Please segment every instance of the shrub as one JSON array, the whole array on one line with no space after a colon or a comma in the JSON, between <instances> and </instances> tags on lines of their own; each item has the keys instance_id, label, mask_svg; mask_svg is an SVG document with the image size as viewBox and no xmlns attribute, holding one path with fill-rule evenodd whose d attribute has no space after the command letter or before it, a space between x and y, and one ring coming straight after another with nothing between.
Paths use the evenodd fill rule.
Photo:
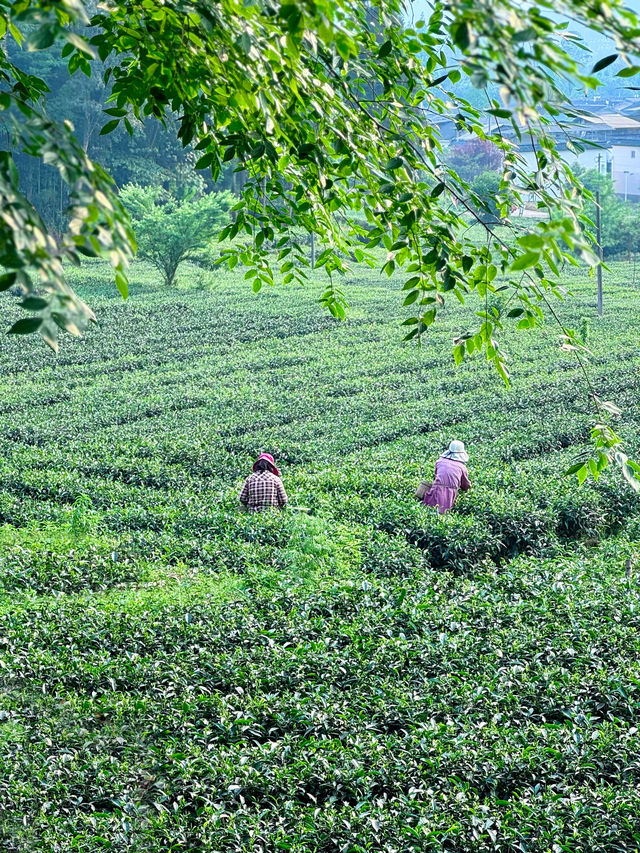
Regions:
<instances>
[{"instance_id":1,"label":"shrub","mask_svg":"<svg viewBox=\"0 0 640 853\"><path fill-rule=\"evenodd\" d=\"M367 537L362 547L362 570L382 577L403 576L411 576L424 562L422 552L400 535L388 535L374 530L371 536Z\"/></svg>"},{"instance_id":2,"label":"shrub","mask_svg":"<svg viewBox=\"0 0 640 853\"><path fill-rule=\"evenodd\" d=\"M490 141L477 139L455 144L451 146L447 159L447 165L456 171L463 180L471 182L483 173L498 171L502 164L502 152Z\"/></svg>"}]
</instances>

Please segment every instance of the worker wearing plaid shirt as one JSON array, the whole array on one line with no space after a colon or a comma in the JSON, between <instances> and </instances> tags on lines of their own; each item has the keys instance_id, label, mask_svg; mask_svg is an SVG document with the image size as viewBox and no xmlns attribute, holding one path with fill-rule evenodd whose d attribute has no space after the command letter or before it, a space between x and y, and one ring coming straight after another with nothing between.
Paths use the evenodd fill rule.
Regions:
<instances>
[{"instance_id":1,"label":"worker wearing plaid shirt","mask_svg":"<svg viewBox=\"0 0 640 853\"><path fill-rule=\"evenodd\" d=\"M270 508L282 508L287 504L288 498L278 471L272 456L268 454L261 454L253 465L253 473L246 479L239 497L241 504L250 511L257 512Z\"/></svg>"}]
</instances>

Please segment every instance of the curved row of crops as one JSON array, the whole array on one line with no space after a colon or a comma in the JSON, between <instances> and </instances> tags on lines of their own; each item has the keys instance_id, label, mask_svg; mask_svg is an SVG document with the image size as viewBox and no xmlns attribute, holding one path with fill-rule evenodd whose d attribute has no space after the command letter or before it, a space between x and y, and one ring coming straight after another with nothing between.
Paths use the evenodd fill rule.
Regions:
<instances>
[{"instance_id":1,"label":"curved row of crops","mask_svg":"<svg viewBox=\"0 0 640 853\"><path fill-rule=\"evenodd\" d=\"M0 830L6 851L294 851L298 853L553 851L640 851L638 743L640 512L637 498L611 475L581 488L562 475L587 438L592 412L575 363L557 349L557 333L510 336L515 386L509 393L482 363L453 368L448 349L454 332L474 322L471 308L451 309L420 350L401 343L396 291L374 275L349 285L353 310L344 325L319 313L314 289L246 294L234 278L216 280L210 289L161 290L140 266L129 304L111 296L102 267L88 264L77 281L99 308L100 329L81 342L67 340L57 361L33 341L5 342L0 417ZM607 315L589 327L594 389L624 407L622 430L633 446L640 434L638 355L627 316L638 300L634 289L617 285L607 296ZM468 444L473 489L446 518L415 503L412 491L453 436ZM276 454L294 507L281 515L247 516L237 510L237 492L254 456L262 450ZM591 284L576 282L577 299L561 309L570 325L593 313Z\"/></svg>"}]
</instances>

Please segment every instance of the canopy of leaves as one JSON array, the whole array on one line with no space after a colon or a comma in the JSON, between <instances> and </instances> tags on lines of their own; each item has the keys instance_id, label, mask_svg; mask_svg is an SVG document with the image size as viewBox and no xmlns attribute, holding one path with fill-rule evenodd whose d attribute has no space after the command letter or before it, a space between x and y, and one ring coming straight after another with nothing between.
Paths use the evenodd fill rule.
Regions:
<instances>
[{"instance_id":1,"label":"canopy of leaves","mask_svg":"<svg viewBox=\"0 0 640 853\"><path fill-rule=\"evenodd\" d=\"M288 280L305 278L306 257L297 237L300 227L316 234L324 247L316 262L328 271L331 281L321 301L338 317L343 313L343 296L333 283L333 273L345 271L349 258L375 263L368 250L383 245L387 251L384 271L406 270L405 303L417 306L407 337L419 337L433 322L449 295L461 299L505 287L523 326L538 326L557 285L558 267L580 255L594 265L598 261L583 231L582 187L558 154L553 130L574 112L561 90L563 79L595 89L599 80L584 70L569 48L577 41L567 28L567 19L614 37L624 64L623 77L637 73L632 58L640 47L640 20L618 0L563 0L532 3L515 0L463 0L435 2L415 25L397 26L405 10L400 0L389 0L366 7L359 0L265 3L230 1L213 7L207 0L113 0L90 19L95 33L87 42L68 27L88 20L83 0L21 0L2 7L2 28L21 42L20 25L29 29L29 47L41 51L63 37L70 70L90 73L93 56L108 64L104 82L111 86L113 104L103 134L147 116L178 116L180 140L200 152L197 166L218 176L224 163L235 161L250 174L240 210L222 235L247 241L228 250L230 264L239 258L253 269L254 283L271 282L278 271ZM3 286L19 280L28 292L34 290L33 269L50 295L26 330L38 327L53 344L53 321L64 324L82 309L65 284L60 260L85 252L109 257L124 292L127 245L132 242L125 215L103 172L91 163L69 128L54 128L44 116L40 81L28 79L4 55L0 61L4 80L0 106L16 115L16 137L23 149L56 165L70 187L70 225L61 247L53 245L18 188L7 153L0 183L4 217L0 263L10 270ZM498 147L503 157L503 179L497 207L502 220L531 195L548 218L509 241L477 212L483 203L466 180L446 163L438 124L453 118L459 130ZM481 351L507 382L507 365L498 341L503 319L479 311L477 328L465 331L455 343L456 361ZM486 107L473 106L454 89L463 76L486 95ZM526 136L537 152L538 170L531 175L514 142ZM275 240L280 249L279 266L264 254L265 242ZM477 220L487 235L481 242L469 235L469 220ZM512 128L512 138L505 136L499 120Z\"/></svg>"}]
</instances>

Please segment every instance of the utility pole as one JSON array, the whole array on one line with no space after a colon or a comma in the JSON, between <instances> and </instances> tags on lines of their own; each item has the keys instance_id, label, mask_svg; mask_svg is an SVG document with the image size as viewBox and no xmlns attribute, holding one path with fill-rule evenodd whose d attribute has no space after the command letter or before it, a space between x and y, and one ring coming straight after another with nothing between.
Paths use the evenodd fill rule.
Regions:
<instances>
[{"instance_id":1,"label":"utility pole","mask_svg":"<svg viewBox=\"0 0 640 853\"><path fill-rule=\"evenodd\" d=\"M596 191L596 224L597 240L599 263L597 269L597 307L598 315L602 317L603 310L602 266L603 258L602 242L601 223L600 192L598 187ZM599 153L598 158L598 172L600 176L600 166L601 156Z\"/></svg>"},{"instance_id":2,"label":"utility pole","mask_svg":"<svg viewBox=\"0 0 640 853\"><path fill-rule=\"evenodd\" d=\"M603 311L603 296L602 273L603 252L602 249L601 222L600 197L599 189L596 193L596 225L599 263L597 267L597 307L598 315L602 317Z\"/></svg>"}]
</instances>

